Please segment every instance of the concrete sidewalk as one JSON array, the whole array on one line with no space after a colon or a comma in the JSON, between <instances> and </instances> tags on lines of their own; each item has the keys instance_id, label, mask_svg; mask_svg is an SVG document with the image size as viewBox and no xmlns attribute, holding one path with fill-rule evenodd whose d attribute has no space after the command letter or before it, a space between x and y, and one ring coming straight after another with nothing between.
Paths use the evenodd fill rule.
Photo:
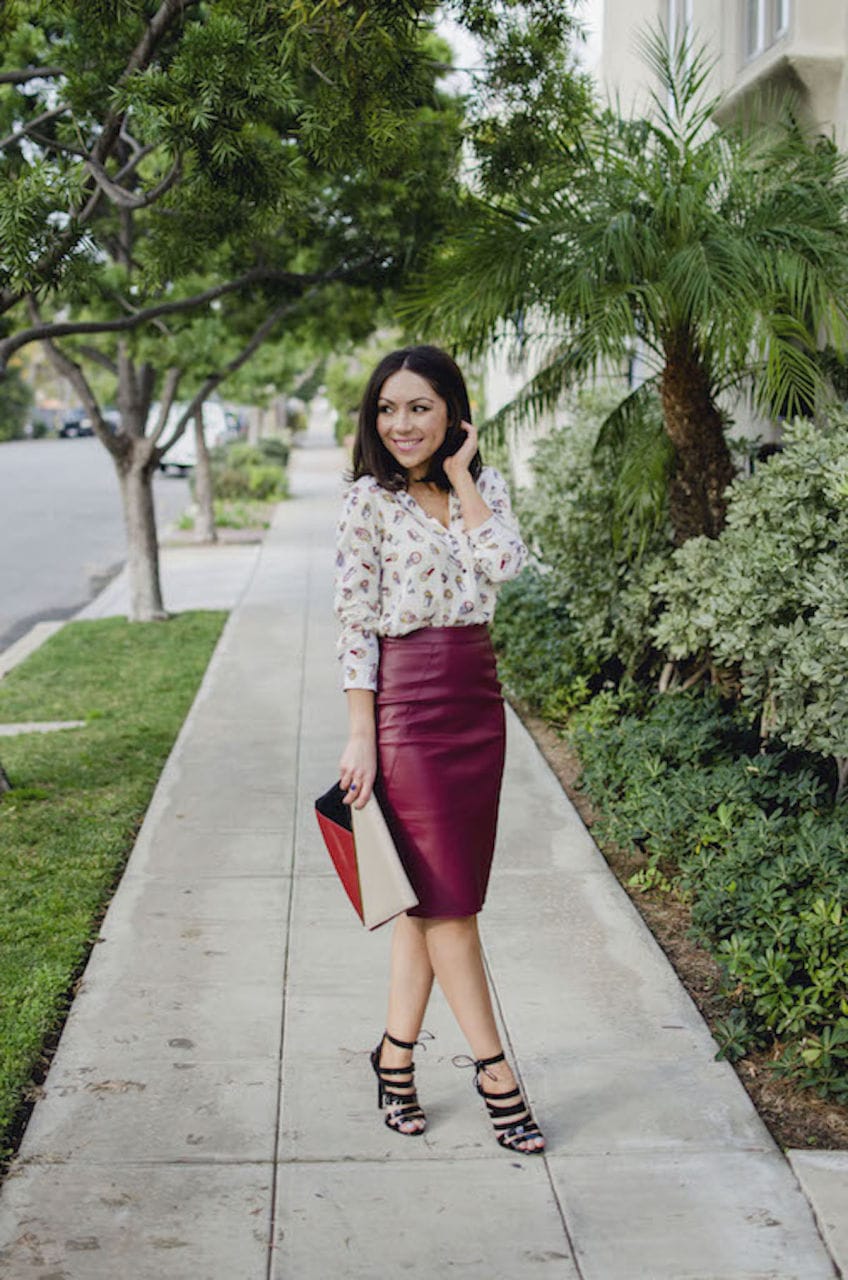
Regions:
<instances>
[{"instance_id":1,"label":"concrete sidewalk","mask_svg":"<svg viewBox=\"0 0 848 1280\"><path fill-rule=\"evenodd\" d=\"M476 1280L582 1277L586 1280L823 1280L837 1273L791 1166L773 1143L664 956L609 870L528 734L511 713L499 845L482 931L505 1034L550 1145L545 1159L513 1156L497 1147L470 1079L449 1061L467 1049L438 996L425 1023L438 1037L417 1059L420 1093L431 1123L424 1139L405 1140L382 1126L368 1056L383 1027L388 931L368 935L357 925L320 842L311 802L333 779L345 729L345 705L338 688L331 607L332 538L340 491L340 454L328 447L294 453L293 492L259 553L247 547L227 590L240 597L165 771L93 953L13 1171L0 1196L0 1274L8 1280L353 1280L450 1275ZM846 1210L836 1196L848 1183L848 1162L801 1153L804 1177L824 1176L821 1216L834 1249L845 1247ZM168 607L220 603L223 577L206 599L210 557L195 553L191 571L182 552L183 589L165 580ZM117 584L103 607L122 608Z\"/></svg>"}]
</instances>

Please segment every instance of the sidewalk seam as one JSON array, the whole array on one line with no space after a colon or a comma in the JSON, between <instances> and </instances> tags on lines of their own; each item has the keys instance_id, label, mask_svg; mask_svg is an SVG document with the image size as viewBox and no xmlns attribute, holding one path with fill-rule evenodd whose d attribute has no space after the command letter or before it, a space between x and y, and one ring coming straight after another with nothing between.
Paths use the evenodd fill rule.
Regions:
<instances>
[{"instance_id":1,"label":"sidewalk seam","mask_svg":"<svg viewBox=\"0 0 848 1280\"><path fill-rule=\"evenodd\" d=\"M295 886L294 880L297 857L297 848L302 750L302 736L306 683L306 668L310 615L309 604L312 586L313 558L311 554L307 561L305 598L303 613L297 730L297 748L293 794L293 809L291 835L291 847L288 872L289 890L285 932L284 960L281 987L282 1004L280 1030L274 1145L271 1166L270 1210L267 1255L266 1280L273 1280L277 1225L277 1202L280 1162L281 1133L283 1110L283 1077L288 999L288 981L290 964Z\"/></svg>"},{"instance_id":2,"label":"sidewalk seam","mask_svg":"<svg viewBox=\"0 0 848 1280\"><path fill-rule=\"evenodd\" d=\"M481 938L481 947L484 964L495 1008L503 1028L508 1050L513 1062L515 1077L526 1101L528 1093L514 1048L512 1038L485 945ZM552 1175L548 1157L551 1153L544 1151L541 1156L548 1184L570 1252L577 1277L581 1280L586 1280L580 1263L562 1203ZM527 1159L534 1160L539 1156L529 1155ZM517 1156L523 1154L516 1151Z\"/></svg>"}]
</instances>

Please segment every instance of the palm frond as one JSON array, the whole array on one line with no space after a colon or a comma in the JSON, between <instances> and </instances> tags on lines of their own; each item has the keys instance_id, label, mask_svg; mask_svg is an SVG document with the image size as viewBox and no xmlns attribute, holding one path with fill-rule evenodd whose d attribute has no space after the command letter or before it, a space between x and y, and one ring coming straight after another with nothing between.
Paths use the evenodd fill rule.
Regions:
<instances>
[{"instance_id":1,"label":"palm frond","mask_svg":"<svg viewBox=\"0 0 848 1280\"><path fill-rule=\"evenodd\" d=\"M509 433L516 433L534 424L542 416L556 409L568 392L594 368L594 361L588 359L586 351L577 343L556 343L540 369L522 388L516 396L483 422L480 433L499 445L504 444Z\"/></svg>"},{"instance_id":2,"label":"palm frond","mask_svg":"<svg viewBox=\"0 0 848 1280\"><path fill-rule=\"evenodd\" d=\"M806 414L820 392L827 389L812 337L801 322L794 316L774 310L765 315L757 333L761 361L754 387L756 404L767 413L791 418L797 414Z\"/></svg>"},{"instance_id":3,"label":"palm frond","mask_svg":"<svg viewBox=\"0 0 848 1280\"><path fill-rule=\"evenodd\" d=\"M627 449L628 443L652 414L661 427L662 423L658 410L658 398L659 376L655 375L642 383L622 399L607 415L600 427L593 451L594 460L599 463L607 463Z\"/></svg>"},{"instance_id":4,"label":"palm frond","mask_svg":"<svg viewBox=\"0 0 848 1280\"><path fill-rule=\"evenodd\" d=\"M550 250L550 228L540 223L531 210L504 201L496 206L469 196L451 238L439 247L423 272L398 302L397 313L401 322L429 338L443 340L473 355L482 354L504 320L519 315L539 300L535 282L539 274L537 258Z\"/></svg>"},{"instance_id":5,"label":"palm frond","mask_svg":"<svg viewBox=\"0 0 848 1280\"><path fill-rule=\"evenodd\" d=\"M610 520L613 545L625 552L629 562L640 560L657 533L666 525L668 518L668 489L675 458L674 449L664 429L658 401L655 394L652 401L646 399L641 416L633 415L633 424L616 459L614 470L613 498Z\"/></svg>"},{"instance_id":6,"label":"palm frond","mask_svg":"<svg viewBox=\"0 0 848 1280\"><path fill-rule=\"evenodd\" d=\"M636 46L644 62L657 78L660 87L650 94L656 116L667 134L677 139L697 137L714 114L719 97L705 98L704 92L716 61L704 45L697 45L695 36L688 29L669 31L663 22L648 28L637 36Z\"/></svg>"},{"instance_id":7,"label":"palm frond","mask_svg":"<svg viewBox=\"0 0 848 1280\"><path fill-rule=\"evenodd\" d=\"M612 493L613 501L609 515L613 544L626 553L628 560L638 560L645 552L654 535L666 523L668 482L674 461L674 450L664 429L658 394L659 377L653 377L640 385L621 401L602 422L593 451L593 462L613 477Z\"/></svg>"}]
</instances>

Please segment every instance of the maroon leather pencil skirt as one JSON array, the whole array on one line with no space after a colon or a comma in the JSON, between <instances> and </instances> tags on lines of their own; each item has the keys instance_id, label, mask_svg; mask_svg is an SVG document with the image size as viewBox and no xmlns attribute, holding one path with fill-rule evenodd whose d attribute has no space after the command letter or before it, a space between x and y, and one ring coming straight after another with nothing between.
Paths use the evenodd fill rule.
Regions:
<instances>
[{"instance_id":1,"label":"maroon leather pencil skirt","mask_svg":"<svg viewBox=\"0 0 848 1280\"><path fill-rule=\"evenodd\" d=\"M378 772L375 790L420 904L408 914L425 917L458 917L478 913L485 899L494 847L505 752L505 714L488 625L477 624L468 626L425 627L402 637L381 637L377 698Z\"/></svg>"}]
</instances>

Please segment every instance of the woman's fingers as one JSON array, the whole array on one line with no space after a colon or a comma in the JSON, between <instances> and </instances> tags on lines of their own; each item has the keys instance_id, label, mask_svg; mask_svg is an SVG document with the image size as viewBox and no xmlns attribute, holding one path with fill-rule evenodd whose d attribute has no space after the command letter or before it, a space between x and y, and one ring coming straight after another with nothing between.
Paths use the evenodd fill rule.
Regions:
<instances>
[{"instance_id":1,"label":"woman's fingers","mask_svg":"<svg viewBox=\"0 0 848 1280\"><path fill-rule=\"evenodd\" d=\"M340 784L345 792L342 802L360 809L366 804L373 790L374 776L351 773L348 782L344 778L340 778Z\"/></svg>"},{"instance_id":2,"label":"woman's fingers","mask_svg":"<svg viewBox=\"0 0 848 1280\"><path fill-rule=\"evenodd\" d=\"M376 754L373 747L365 750L355 737L348 744L341 756L339 763L339 779L341 788L344 793L343 802L348 805L354 804L358 808L362 808L370 796L376 776Z\"/></svg>"},{"instance_id":3,"label":"woman's fingers","mask_svg":"<svg viewBox=\"0 0 848 1280\"><path fill-rule=\"evenodd\" d=\"M343 803L350 806L360 809L366 804L372 792L372 787L363 785L361 788L357 785L353 785L347 792L343 798Z\"/></svg>"},{"instance_id":4,"label":"woman's fingers","mask_svg":"<svg viewBox=\"0 0 848 1280\"><path fill-rule=\"evenodd\" d=\"M354 798L353 802L355 808L360 809L364 807L371 795L373 789L372 784L366 783L356 789L352 794Z\"/></svg>"}]
</instances>

